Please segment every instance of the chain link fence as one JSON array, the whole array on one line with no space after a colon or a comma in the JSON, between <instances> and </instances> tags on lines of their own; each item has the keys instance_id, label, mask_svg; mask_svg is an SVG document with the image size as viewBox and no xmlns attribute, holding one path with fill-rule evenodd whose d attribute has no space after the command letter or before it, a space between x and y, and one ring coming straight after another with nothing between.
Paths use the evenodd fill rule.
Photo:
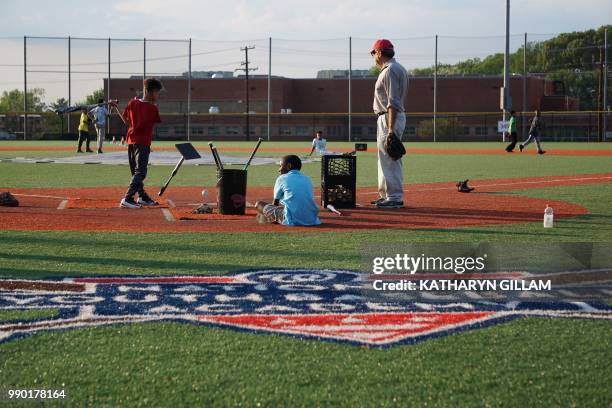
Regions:
<instances>
[{"instance_id":1,"label":"chain link fence","mask_svg":"<svg viewBox=\"0 0 612 408\"><path fill-rule=\"evenodd\" d=\"M130 98L142 96L142 79L149 76L161 79L165 88L158 103L163 121L155 130L158 140L246 140L260 137L273 140L307 140L319 129L330 140L374 140L376 135L375 117L371 112L372 96L377 70L369 52L375 38L341 38L317 40L296 40L269 38L238 41L211 41L192 39L147 39L44 37L0 38L3 101L0 105L0 138L37 139L75 138L80 113L58 116L52 110L60 106L95 103L98 98L117 99L123 107ZM470 37L429 36L393 40L397 59L410 73L410 85L406 105L408 118L405 140L432 141L500 141L498 123L501 119L499 96L502 83L504 36ZM605 31L601 28L591 34L567 38L575 34L523 34L510 36L510 91L513 109L518 112L520 133L526 134L533 109L544 110L545 139L559 141L595 141L612 139L608 122L609 92ZM109 119L106 136L118 138L126 132L123 123L115 116ZM574 41L574 46L567 48L568 41Z\"/></svg>"}]
</instances>

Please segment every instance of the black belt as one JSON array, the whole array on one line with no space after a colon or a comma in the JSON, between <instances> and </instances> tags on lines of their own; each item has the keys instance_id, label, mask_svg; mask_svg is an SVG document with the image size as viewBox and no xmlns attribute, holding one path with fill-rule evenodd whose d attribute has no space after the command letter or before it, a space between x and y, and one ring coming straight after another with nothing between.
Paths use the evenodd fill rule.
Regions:
<instances>
[{"instance_id":1,"label":"black belt","mask_svg":"<svg viewBox=\"0 0 612 408\"><path fill-rule=\"evenodd\" d=\"M387 112L385 111L383 112L379 112L375 113L378 115L376 116L381 116L386 114Z\"/></svg>"}]
</instances>

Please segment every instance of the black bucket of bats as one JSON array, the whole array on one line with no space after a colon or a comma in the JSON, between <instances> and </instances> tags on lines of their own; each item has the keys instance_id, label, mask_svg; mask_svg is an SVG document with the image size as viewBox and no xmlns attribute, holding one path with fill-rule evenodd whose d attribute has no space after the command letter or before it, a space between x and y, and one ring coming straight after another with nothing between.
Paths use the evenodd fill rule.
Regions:
<instances>
[{"instance_id":1,"label":"black bucket of bats","mask_svg":"<svg viewBox=\"0 0 612 408\"><path fill-rule=\"evenodd\" d=\"M209 145L217 170L217 189L218 193L217 197L218 211L220 214L233 215L245 215L246 203L247 181L247 170L257 151L263 140L259 138L256 146L242 169L226 169L224 168L217 150L213 143L209 141Z\"/></svg>"},{"instance_id":2,"label":"black bucket of bats","mask_svg":"<svg viewBox=\"0 0 612 408\"><path fill-rule=\"evenodd\" d=\"M218 169L217 174L218 181L217 184L218 197L217 195L218 210L220 214L231 215L245 215L247 186L247 171L240 169Z\"/></svg>"}]
</instances>

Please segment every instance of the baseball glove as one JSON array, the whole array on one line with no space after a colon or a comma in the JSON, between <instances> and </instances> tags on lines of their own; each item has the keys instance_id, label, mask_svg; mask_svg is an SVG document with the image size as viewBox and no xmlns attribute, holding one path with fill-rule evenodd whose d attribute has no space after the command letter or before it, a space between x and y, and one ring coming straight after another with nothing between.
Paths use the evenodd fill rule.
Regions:
<instances>
[{"instance_id":1,"label":"baseball glove","mask_svg":"<svg viewBox=\"0 0 612 408\"><path fill-rule=\"evenodd\" d=\"M406 154L406 149L401 141L394 133L390 133L387 137L385 141L385 145L384 146L387 153L393 160L399 160L402 156Z\"/></svg>"},{"instance_id":2,"label":"baseball glove","mask_svg":"<svg viewBox=\"0 0 612 408\"><path fill-rule=\"evenodd\" d=\"M457 187L457 191L463 193L468 193L474 190L474 188L469 186L468 183L469 180L467 178L466 180L457 182L456 187Z\"/></svg>"},{"instance_id":3,"label":"baseball glove","mask_svg":"<svg viewBox=\"0 0 612 408\"><path fill-rule=\"evenodd\" d=\"M196 208L193 211L192 209L192 213L197 214L202 214L211 213L213 212L213 208L207 204L202 204Z\"/></svg>"},{"instance_id":4,"label":"baseball glove","mask_svg":"<svg viewBox=\"0 0 612 408\"><path fill-rule=\"evenodd\" d=\"M19 201L9 192L4 192L0 193L0 206L12 207L16 207L19 206Z\"/></svg>"}]
</instances>

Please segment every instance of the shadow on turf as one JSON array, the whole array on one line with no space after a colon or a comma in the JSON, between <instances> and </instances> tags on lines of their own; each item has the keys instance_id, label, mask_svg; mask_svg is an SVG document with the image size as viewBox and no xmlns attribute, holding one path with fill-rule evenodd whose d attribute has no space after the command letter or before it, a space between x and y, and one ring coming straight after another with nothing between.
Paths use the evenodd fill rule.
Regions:
<instances>
[{"instance_id":1,"label":"shadow on turf","mask_svg":"<svg viewBox=\"0 0 612 408\"><path fill-rule=\"evenodd\" d=\"M38 255L29 254L11 255L0 252L0 257L9 258L7 257L18 258L24 261L34 261L77 264L105 266L123 267L145 269L147 268L167 270L170 274L174 271L187 271L190 273L202 273L212 270L227 269L232 270L244 268L244 265L235 264L226 264L208 263L197 261L192 263L176 261L164 261L148 259L139 260L103 257L96 258L92 257L72 256ZM8 270L6 268L1 268L2 273Z\"/></svg>"}]
</instances>

